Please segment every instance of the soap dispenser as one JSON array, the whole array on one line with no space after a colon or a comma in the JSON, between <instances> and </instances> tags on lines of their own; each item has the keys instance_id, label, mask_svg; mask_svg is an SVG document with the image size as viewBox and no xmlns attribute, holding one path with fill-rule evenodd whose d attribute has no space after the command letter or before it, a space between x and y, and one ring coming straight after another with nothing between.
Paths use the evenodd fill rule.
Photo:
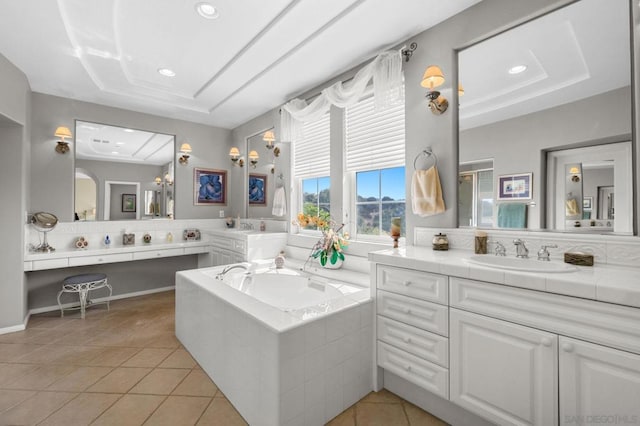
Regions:
<instances>
[{"instance_id":1,"label":"soap dispenser","mask_svg":"<svg viewBox=\"0 0 640 426\"><path fill-rule=\"evenodd\" d=\"M280 252L276 257L274 261L276 266L276 269L282 269L284 266L285 260L284 251L280 251Z\"/></svg>"}]
</instances>

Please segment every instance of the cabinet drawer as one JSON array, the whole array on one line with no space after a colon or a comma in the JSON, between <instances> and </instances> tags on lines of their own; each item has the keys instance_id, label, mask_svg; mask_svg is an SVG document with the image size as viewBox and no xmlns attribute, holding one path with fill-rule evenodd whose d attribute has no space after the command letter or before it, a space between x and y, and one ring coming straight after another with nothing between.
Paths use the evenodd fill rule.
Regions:
<instances>
[{"instance_id":1,"label":"cabinet drawer","mask_svg":"<svg viewBox=\"0 0 640 426\"><path fill-rule=\"evenodd\" d=\"M434 332L443 336L448 336L448 307L433 303L405 296L378 290L377 295L377 313L389 318L429 331Z\"/></svg>"},{"instance_id":2,"label":"cabinet drawer","mask_svg":"<svg viewBox=\"0 0 640 426\"><path fill-rule=\"evenodd\" d=\"M32 270L41 270L61 268L65 268L69 266L74 266L70 264L70 259L66 258L57 258L59 259L54 259L36 260L32 261Z\"/></svg>"},{"instance_id":3,"label":"cabinet drawer","mask_svg":"<svg viewBox=\"0 0 640 426\"><path fill-rule=\"evenodd\" d=\"M97 264L106 263L111 263L129 261L133 260L132 253L121 253L119 254L112 254L92 256L77 257L69 258L69 266L77 266Z\"/></svg>"},{"instance_id":4,"label":"cabinet drawer","mask_svg":"<svg viewBox=\"0 0 640 426\"><path fill-rule=\"evenodd\" d=\"M211 248L206 246L201 246L197 247L188 247L184 248L184 254L187 255L195 254L208 253L210 252Z\"/></svg>"},{"instance_id":5,"label":"cabinet drawer","mask_svg":"<svg viewBox=\"0 0 640 426\"><path fill-rule=\"evenodd\" d=\"M382 342L377 341L377 365L421 387L446 399L449 399L449 374L447 369L427 361Z\"/></svg>"},{"instance_id":6,"label":"cabinet drawer","mask_svg":"<svg viewBox=\"0 0 640 426\"><path fill-rule=\"evenodd\" d=\"M243 253L245 252L245 248L246 246L245 241L241 240L233 240L233 250L239 252Z\"/></svg>"},{"instance_id":7,"label":"cabinet drawer","mask_svg":"<svg viewBox=\"0 0 640 426\"><path fill-rule=\"evenodd\" d=\"M377 316L377 338L380 340L411 353L424 359L435 363L443 367L448 367L448 339L444 337L399 322L382 316Z\"/></svg>"},{"instance_id":8,"label":"cabinet drawer","mask_svg":"<svg viewBox=\"0 0 640 426\"><path fill-rule=\"evenodd\" d=\"M163 257L180 256L184 254L184 249L180 248L176 248L174 249L153 250L149 251L135 252L133 254L133 260L139 260L157 258Z\"/></svg>"},{"instance_id":9,"label":"cabinet drawer","mask_svg":"<svg viewBox=\"0 0 640 426\"><path fill-rule=\"evenodd\" d=\"M411 270L382 265L378 265L377 270L377 288L383 290L418 298L425 300L443 304L448 304L448 277L442 275L429 273L415 270Z\"/></svg>"}]
</instances>

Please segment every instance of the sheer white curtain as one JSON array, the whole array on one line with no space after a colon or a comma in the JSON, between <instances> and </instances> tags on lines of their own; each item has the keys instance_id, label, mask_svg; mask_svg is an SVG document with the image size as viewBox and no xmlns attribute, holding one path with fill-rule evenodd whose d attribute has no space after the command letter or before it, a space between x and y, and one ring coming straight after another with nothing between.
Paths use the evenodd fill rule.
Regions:
<instances>
[{"instance_id":1,"label":"sheer white curtain","mask_svg":"<svg viewBox=\"0 0 640 426\"><path fill-rule=\"evenodd\" d=\"M331 105L335 105L344 108L354 104L359 101L364 94L370 81L373 81L373 87L377 109L383 109L402 101L402 61L400 51L388 51L380 54L374 60L357 72L353 79L345 83L338 82L326 88L308 105L306 101L299 99L293 99L282 107L281 118L281 137L283 141L294 141L301 135L302 123L317 120L330 109Z\"/></svg>"}]
</instances>

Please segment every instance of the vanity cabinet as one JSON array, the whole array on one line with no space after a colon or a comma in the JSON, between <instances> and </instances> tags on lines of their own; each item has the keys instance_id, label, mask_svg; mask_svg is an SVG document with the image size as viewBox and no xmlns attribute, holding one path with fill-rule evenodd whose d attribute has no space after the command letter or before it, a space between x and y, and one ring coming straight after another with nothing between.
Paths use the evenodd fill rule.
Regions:
<instances>
[{"instance_id":1,"label":"vanity cabinet","mask_svg":"<svg viewBox=\"0 0 640 426\"><path fill-rule=\"evenodd\" d=\"M385 265L376 265L376 293L377 313L376 317L377 341L377 365L411 382L444 398L448 398L449 392L448 350L449 316L447 304L447 294L448 278L442 275L425 273L420 271L397 268Z\"/></svg>"},{"instance_id":2,"label":"vanity cabinet","mask_svg":"<svg viewBox=\"0 0 640 426\"><path fill-rule=\"evenodd\" d=\"M558 366L557 357L558 338L555 334L451 308L451 328L450 343L451 355L450 378L451 389L450 400L466 409L501 425L537 425L544 426L557 424L557 402L558 398L557 375Z\"/></svg>"}]
</instances>

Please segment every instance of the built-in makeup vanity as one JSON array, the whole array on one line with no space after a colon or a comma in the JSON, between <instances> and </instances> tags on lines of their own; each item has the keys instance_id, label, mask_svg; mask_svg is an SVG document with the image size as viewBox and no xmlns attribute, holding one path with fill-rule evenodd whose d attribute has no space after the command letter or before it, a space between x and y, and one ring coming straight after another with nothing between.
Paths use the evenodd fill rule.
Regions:
<instances>
[{"instance_id":1,"label":"built-in makeup vanity","mask_svg":"<svg viewBox=\"0 0 640 426\"><path fill-rule=\"evenodd\" d=\"M458 424L468 423L468 411L494 424L525 425L584 424L588 422L638 422L640 414L640 269L602 263L592 267L578 267L572 272L528 272L475 265L467 260L474 254L468 250L434 251L429 247L408 247L400 250L388 250L370 253L371 277L375 282L376 314L377 388L383 386L417 404L445 420ZM534 256L525 262L539 262ZM554 262L560 263L556 253Z\"/></svg>"}]
</instances>

